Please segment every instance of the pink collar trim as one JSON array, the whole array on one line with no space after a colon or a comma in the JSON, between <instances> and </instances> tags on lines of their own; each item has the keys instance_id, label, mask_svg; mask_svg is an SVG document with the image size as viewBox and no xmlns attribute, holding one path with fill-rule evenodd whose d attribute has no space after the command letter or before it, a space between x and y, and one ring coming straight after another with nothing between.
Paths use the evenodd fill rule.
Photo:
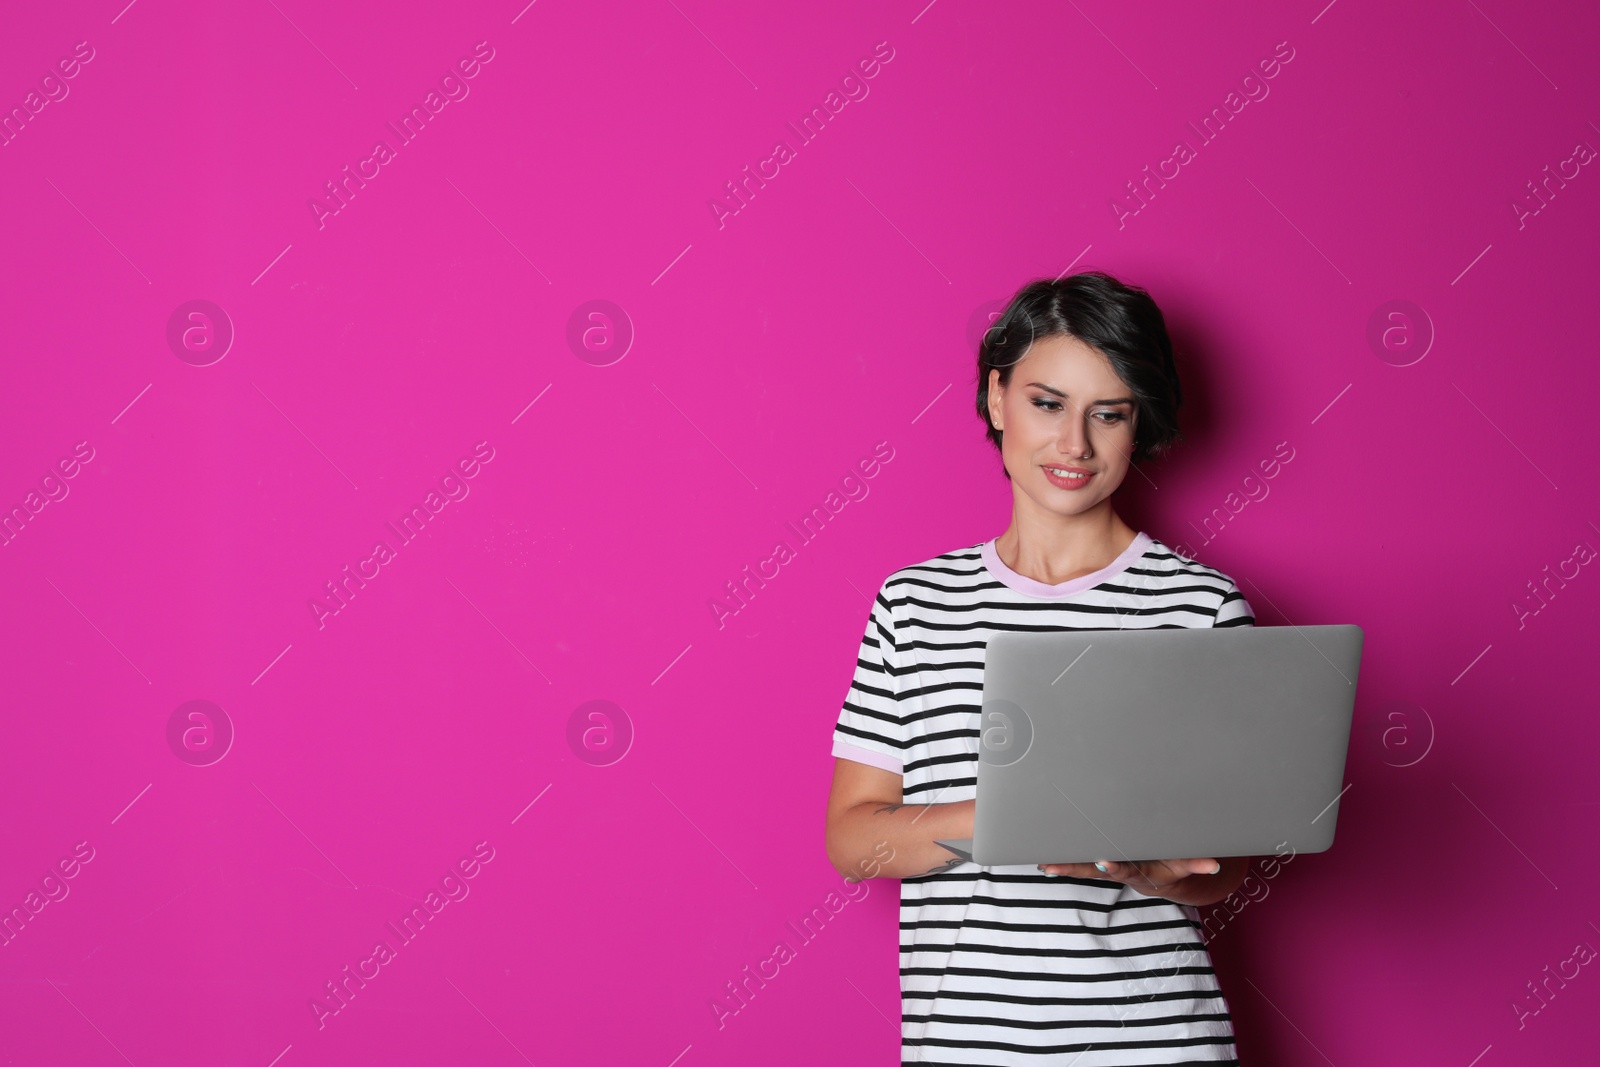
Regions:
<instances>
[{"instance_id":1,"label":"pink collar trim","mask_svg":"<svg viewBox=\"0 0 1600 1067\"><path fill-rule=\"evenodd\" d=\"M1068 596L1094 587L1128 568L1146 552L1153 543L1153 539L1141 530L1127 548L1104 568L1057 585L1050 585L1014 572L1000 559L993 538L981 545L981 558L984 565L993 577L1012 589L1030 596L1051 598Z\"/></svg>"}]
</instances>

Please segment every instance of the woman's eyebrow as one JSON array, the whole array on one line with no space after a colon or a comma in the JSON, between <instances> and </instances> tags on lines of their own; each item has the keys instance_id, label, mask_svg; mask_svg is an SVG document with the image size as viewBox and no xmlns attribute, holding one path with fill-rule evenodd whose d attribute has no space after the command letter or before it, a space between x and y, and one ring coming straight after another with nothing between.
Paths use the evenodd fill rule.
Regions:
<instances>
[{"instance_id":1,"label":"woman's eyebrow","mask_svg":"<svg viewBox=\"0 0 1600 1067\"><path fill-rule=\"evenodd\" d=\"M1068 399L1070 394L1041 383L1033 382L1027 384L1031 387L1036 387L1061 398ZM1133 398L1117 398L1115 399L1105 399L1093 401L1091 406L1095 405L1134 404Z\"/></svg>"}]
</instances>

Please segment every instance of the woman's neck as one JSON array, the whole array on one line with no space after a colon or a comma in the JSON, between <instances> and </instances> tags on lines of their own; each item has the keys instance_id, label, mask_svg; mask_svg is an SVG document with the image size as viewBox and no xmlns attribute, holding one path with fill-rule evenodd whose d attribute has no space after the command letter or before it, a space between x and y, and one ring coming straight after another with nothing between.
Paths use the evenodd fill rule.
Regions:
<instances>
[{"instance_id":1,"label":"woman's neck","mask_svg":"<svg viewBox=\"0 0 1600 1067\"><path fill-rule=\"evenodd\" d=\"M1048 585L1058 585L1105 568L1129 547L1138 534L1107 505L1101 515L1094 512L1065 519L1052 515L1046 521L1014 513L1011 526L995 539L996 550L1003 562L1016 573Z\"/></svg>"}]
</instances>

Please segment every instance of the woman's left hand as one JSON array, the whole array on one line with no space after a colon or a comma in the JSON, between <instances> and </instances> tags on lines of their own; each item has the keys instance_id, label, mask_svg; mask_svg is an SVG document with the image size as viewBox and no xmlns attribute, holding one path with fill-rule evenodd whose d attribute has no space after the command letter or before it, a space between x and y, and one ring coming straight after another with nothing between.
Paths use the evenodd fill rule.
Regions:
<instances>
[{"instance_id":1,"label":"woman's left hand","mask_svg":"<svg viewBox=\"0 0 1600 1067\"><path fill-rule=\"evenodd\" d=\"M1163 896L1191 874L1215 874L1221 870L1221 862L1212 858L1180 859L1114 862L1107 860L1091 863L1039 864L1039 869L1047 874L1082 878L1120 881L1139 893L1149 896Z\"/></svg>"}]
</instances>

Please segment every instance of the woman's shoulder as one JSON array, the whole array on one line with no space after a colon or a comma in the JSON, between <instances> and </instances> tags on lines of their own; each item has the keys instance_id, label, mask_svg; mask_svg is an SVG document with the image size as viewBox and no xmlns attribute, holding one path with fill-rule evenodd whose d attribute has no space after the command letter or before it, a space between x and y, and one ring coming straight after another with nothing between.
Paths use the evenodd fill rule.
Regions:
<instances>
[{"instance_id":1,"label":"woman's shoulder","mask_svg":"<svg viewBox=\"0 0 1600 1067\"><path fill-rule=\"evenodd\" d=\"M1181 573L1215 579L1231 584L1232 580L1229 575L1217 568L1200 562L1192 556L1151 536L1150 544L1145 553L1145 559L1163 564L1167 569Z\"/></svg>"},{"instance_id":2,"label":"woman's shoulder","mask_svg":"<svg viewBox=\"0 0 1600 1067\"><path fill-rule=\"evenodd\" d=\"M982 569L981 553L984 541L967 545L962 545L923 560L905 565L889 573L880 584L880 591L891 594L897 589L909 585L934 583L944 585L979 575Z\"/></svg>"},{"instance_id":3,"label":"woman's shoulder","mask_svg":"<svg viewBox=\"0 0 1600 1067\"><path fill-rule=\"evenodd\" d=\"M1217 597L1215 606L1218 611L1235 601L1243 599L1241 591L1231 576L1218 568L1202 563L1178 550L1153 538L1144 558L1148 571L1156 571L1166 576L1176 584L1191 590L1198 586Z\"/></svg>"}]
</instances>

